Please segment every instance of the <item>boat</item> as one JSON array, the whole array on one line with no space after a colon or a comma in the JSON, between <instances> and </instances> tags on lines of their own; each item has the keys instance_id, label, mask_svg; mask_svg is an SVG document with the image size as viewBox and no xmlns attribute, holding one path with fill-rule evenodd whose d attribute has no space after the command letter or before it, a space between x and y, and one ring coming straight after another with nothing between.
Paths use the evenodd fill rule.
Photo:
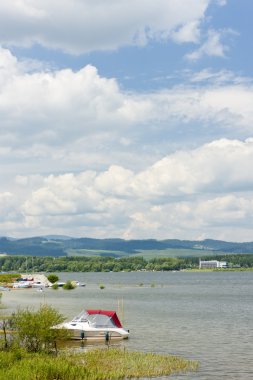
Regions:
<instances>
[{"instance_id":1,"label":"boat","mask_svg":"<svg viewBox=\"0 0 253 380\"><path fill-rule=\"evenodd\" d=\"M62 282L58 281L54 283L58 285L58 287L62 287L67 284L65 283L67 282Z\"/></svg>"},{"instance_id":2,"label":"boat","mask_svg":"<svg viewBox=\"0 0 253 380\"><path fill-rule=\"evenodd\" d=\"M45 288L45 284L43 282L39 281L34 281L32 284L32 288L37 288L42 289L40 288Z\"/></svg>"},{"instance_id":3,"label":"boat","mask_svg":"<svg viewBox=\"0 0 253 380\"><path fill-rule=\"evenodd\" d=\"M31 286L32 286L30 281L26 281L27 280L23 281L18 281L13 283L13 289L22 288L31 288Z\"/></svg>"},{"instance_id":4,"label":"boat","mask_svg":"<svg viewBox=\"0 0 253 380\"><path fill-rule=\"evenodd\" d=\"M68 322L65 322L59 325L55 326L55 328L60 328L69 330L70 332L71 339L84 340L90 341L92 340L96 341L103 340L108 342L112 339L124 339L128 338L129 334L128 330L124 329L115 311L107 310L95 310L85 310Z\"/></svg>"}]
</instances>

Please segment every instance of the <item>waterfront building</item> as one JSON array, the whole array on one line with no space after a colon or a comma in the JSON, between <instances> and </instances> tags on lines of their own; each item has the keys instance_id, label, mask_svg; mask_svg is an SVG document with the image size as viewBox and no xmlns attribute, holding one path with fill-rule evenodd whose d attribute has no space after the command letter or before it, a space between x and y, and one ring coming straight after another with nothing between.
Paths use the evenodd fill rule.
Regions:
<instances>
[{"instance_id":1,"label":"waterfront building","mask_svg":"<svg viewBox=\"0 0 253 380\"><path fill-rule=\"evenodd\" d=\"M227 262L223 261L214 260L204 261L203 262L200 258L199 263L199 269L208 269L227 268Z\"/></svg>"}]
</instances>

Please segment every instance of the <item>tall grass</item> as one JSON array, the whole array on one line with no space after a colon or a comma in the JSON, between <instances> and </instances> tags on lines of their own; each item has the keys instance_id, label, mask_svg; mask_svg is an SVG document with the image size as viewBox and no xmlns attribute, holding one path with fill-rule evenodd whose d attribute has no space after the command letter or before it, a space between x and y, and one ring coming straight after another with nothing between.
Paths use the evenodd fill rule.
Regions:
<instances>
[{"instance_id":1,"label":"tall grass","mask_svg":"<svg viewBox=\"0 0 253 380\"><path fill-rule=\"evenodd\" d=\"M64 380L115 380L145 377L168 375L176 373L196 370L198 366L197 362L187 360L177 357L166 355L161 355L150 353L130 352L119 349L96 349L80 354L61 354L57 357L51 356L44 354L29 354L23 351L19 350L12 352L0 352L0 380Z\"/></svg>"},{"instance_id":2,"label":"tall grass","mask_svg":"<svg viewBox=\"0 0 253 380\"><path fill-rule=\"evenodd\" d=\"M19 274L13 274L7 273L5 274L0 274L0 284L3 285L7 285L14 282L17 278L21 278L21 275Z\"/></svg>"}]
</instances>

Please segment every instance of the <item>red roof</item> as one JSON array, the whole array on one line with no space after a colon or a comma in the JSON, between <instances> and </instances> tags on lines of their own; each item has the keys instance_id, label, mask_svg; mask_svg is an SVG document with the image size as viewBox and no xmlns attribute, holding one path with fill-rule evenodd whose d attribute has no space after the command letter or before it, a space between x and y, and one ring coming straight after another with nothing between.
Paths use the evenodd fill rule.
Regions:
<instances>
[{"instance_id":1,"label":"red roof","mask_svg":"<svg viewBox=\"0 0 253 380\"><path fill-rule=\"evenodd\" d=\"M90 310L86 310L88 314L92 315L93 314L100 314L105 315L111 318L114 323L117 327L122 328L121 322L120 322L118 317L115 311L105 310L96 310L88 309Z\"/></svg>"}]
</instances>

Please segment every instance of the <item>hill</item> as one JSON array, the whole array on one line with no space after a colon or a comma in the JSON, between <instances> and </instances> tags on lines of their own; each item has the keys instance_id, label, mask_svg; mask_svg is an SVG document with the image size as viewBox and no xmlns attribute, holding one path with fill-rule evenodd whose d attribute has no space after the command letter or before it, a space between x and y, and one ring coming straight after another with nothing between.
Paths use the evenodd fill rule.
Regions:
<instances>
[{"instance_id":1,"label":"hill","mask_svg":"<svg viewBox=\"0 0 253 380\"><path fill-rule=\"evenodd\" d=\"M10 255L45 256L57 257L62 256L93 256L91 255L119 257L132 255L145 256L159 256L182 257L207 255L218 255L219 253L234 254L253 254L253 242L245 242L241 243L235 242L230 242L208 239L201 241L180 240L176 239L158 240L153 239L139 240L109 239L77 238L73 238L62 236L53 236L33 237L20 239L16 239L9 237L0 237L0 253Z\"/></svg>"}]
</instances>

